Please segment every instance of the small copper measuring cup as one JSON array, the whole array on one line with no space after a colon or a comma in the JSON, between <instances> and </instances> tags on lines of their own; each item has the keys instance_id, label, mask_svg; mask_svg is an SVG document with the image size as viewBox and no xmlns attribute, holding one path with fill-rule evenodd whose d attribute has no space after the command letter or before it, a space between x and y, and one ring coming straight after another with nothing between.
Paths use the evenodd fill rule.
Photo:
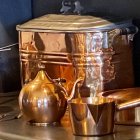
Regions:
<instances>
[{"instance_id":1,"label":"small copper measuring cup","mask_svg":"<svg viewBox=\"0 0 140 140\"><path fill-rule=\"evenodd\" d=\"M115 99L106 97L98 96L100 97L95 97L79 98L73 99L68 103L69 109L70 117L72 128L72 130L74 135L87 136L99 136L113 133L114 131L114 120L115 112L118 110L122 110L133 107L140 106L140 99L136 99L131 101L120 104L116 104Z\"/></svg>"}]
</instances>

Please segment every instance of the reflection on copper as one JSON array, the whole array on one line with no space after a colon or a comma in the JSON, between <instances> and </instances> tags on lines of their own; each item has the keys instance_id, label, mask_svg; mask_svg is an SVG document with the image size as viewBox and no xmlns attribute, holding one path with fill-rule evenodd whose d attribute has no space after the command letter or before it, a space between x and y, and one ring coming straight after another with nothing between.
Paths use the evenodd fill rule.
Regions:
<instances>
[{"instance_id":1,"label":"reflection on copper","mask_svg":"<svg viewBox=\"0 0 140 140\"><path fill-rule=\"evenodd\" d=\"M78 77L83 77L84 79L83 85L80 87L79 91L81 96L93 96L101 91L104 91L112 89L125 88L134 86L134 80L132 58L132 52L131 41L127 39L130 35L134 35L137 31L137 28L132 25L131 21L120 18L104 17L103 18L91 16L69 15L61 15L49 14L51 15L46 15L37 19L34 19L22 25L18 25L17 28L19 32L20 39L21 73L23 84L33 79L37 73L36 60L39 59L45 64L47 72L51 78L59 78L57 77L65 78L67 82L64 85L70 93L74 82ZM115 25L111 22L115 21Z\"/></svg>"},{"instance_id":2,"label":"reflection on copper","mask_svg":"<svg viewBox=\"0 0 140 140\"><path fill-rule=\"evenodd\" d=\"M83 81L83 79L77 79L74 84L70 96L65 88L62 84L62 83L66 82L65 79L57 78L59 79L51 79L48 75L44 70L40 70L37 74L35 78L35 79L24 85L20 92L19 99L19 103L20 109L23 114L23 116L25 116L28 122L32 123L31 124L44 126L46 124L53 124L60 121L64 114L66 110L67 105L67 101L71 100L73 97L74 99L75 91L77 84ZM40 63L42 62L38 62L38 65L40 69L45 69L45 66Z\"/></svg>"},{"instance_id":3,"label":"reflection on copper","mask_svg":"<svg viewBox=\"0 0 140 140\"><path fill-rule=\"evenodd\" d=\"M27 121L29 121L33 124L37 124L36 123L41 125L44 124L52 124L56 122L60 122L60 120L63 116L65 112L67 106L67 102L64 95L61 92L60 86L59 88L56 83L50 79L46 73L42 70L43 71L39 71L35 79L27 84L23 86L19 96L19 102L20 108Z\"/></svg>"},{"instance_id":4,"label":"reflection on copper","mask_svg":"<svg viewBox=\"0 0 140 140\"><path fill-rule=\"evenodd\" d=\"M41 62L41 63L45 65L45 69L48 74L52 79L59 78L64 78L66 79L66 83L63 83L63 85L67 90L70 95L71 90L75 80L74 70L70 59L69 58L69 54L70 53L66 52L65 34L61 33L62 34L54 34L48 33L50 34L45 33L27 32L19 32L20 40L20 46L19 50L20 54L21 70L21 74L22 84L23 85L34 79L36 75L39 70L37 64L39 59ZM53 45L56 44L55 48L54 49ZM67 74L68 72L69 74L69 75Z\"/></svg>"},{"instance_id":5,"label":"reflection on copper","mask_svg":"<svg viewBox=\"0 0 140 140\"><path fill-rule=\"evenodd\" d=\"M113 49L113 47L108 45L108 39L106 33L107 32L96 32L94 33L79 33L69 34L70 40L71 38L72 50L72 56L73 64L76 69L77 78L78 77L83 77L84 81L84 83L83 87L85 87L89 88L89 92L91 93L86 93L88 97L89 96L95 96L100 92L104 90L104 84L109 82L115 79L115 73L114 64L112 61L113 56L115 53Z\"/></svg>"}]
</instances>

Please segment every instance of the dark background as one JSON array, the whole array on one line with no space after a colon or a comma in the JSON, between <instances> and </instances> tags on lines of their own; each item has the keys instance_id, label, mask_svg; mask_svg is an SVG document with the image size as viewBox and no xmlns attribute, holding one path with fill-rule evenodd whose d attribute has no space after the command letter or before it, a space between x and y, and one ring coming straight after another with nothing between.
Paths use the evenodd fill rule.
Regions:
<instances>
[{"instance_id":1,"label":"dark background","mask_svg":"<svg viewBox=\"0 0 140 140\"><path fill-rule=\"evenodd\" d=\"M24 22L32 18L32 9L31 4L32 6L31 0L0 0L0 48L5 46L13 44L18 42L18 34L16 30L16 25ZM0 51L0 93L4 92L5 93L18 90L20 89L20 75L19 60L18 45L13 45L10 51Z\"/></svg>"},{"instance_id":2,"label":"dark background","mask_svg":"<svg viewBox=\"0 0 140 140\"><path fill-rule=\"evenodd\" d=\"M0 48L4 46L18 42L18 34L16 30L16 25L27 21L33 18L41 16L45 14L54 13L60 13L60 11L62 4L62 0L1 0L0 3ZM84 13L92 14L96 13L100 13L102 15L107 15L120 16L133 18L133 23L139 27L140 29L140 0L79 0L84 8ZM17 45L13 47L11 51L4 52L0 52L0 92L6 92L13 91L19 89L20 89L20 79L18 49L18 45ZM135 86L140 86L140 54L140 33L139 33L135 36L134 41L134 52L133 50L134 58L135 81Z\"/></svg>"},{"instance_id":3,"label":"dark background","mask_svg":"<svg viewBox=\"0 0 140 140\"><path fill-rule=\"evenodd\" d=\"M139 13L140 7L140 1L138 0L78 0L80 1L82 6L84 7L87 12L100 12L104 14L114 15L121 16L119 15L124 16L133 17L137 18L140 17L140 11ZM58 13L60 11L62 0L50 0L52 1L46 0L33 0L33 13L34 17L41 16L42 14L51 13Z\"/></svg>"}]
</instances>

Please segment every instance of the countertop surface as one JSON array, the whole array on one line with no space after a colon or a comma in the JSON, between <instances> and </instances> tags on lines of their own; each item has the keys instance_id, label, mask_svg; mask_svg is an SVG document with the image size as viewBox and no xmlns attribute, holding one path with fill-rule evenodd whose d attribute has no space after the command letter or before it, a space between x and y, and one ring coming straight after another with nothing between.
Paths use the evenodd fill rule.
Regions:
<instances>
[{"instance_id":1,"label":"countertop surface","mask_svg":"<svg viewBox=\"0 0 140 140\"><path fill-rule=\"evenodd\" d=\"M0 114L1 115L4 116L3 118L0 117L0 140L140 140L140 126L129 126L119 125L115 125L115 130L114 134L98 137L90 137L74 136L72 133L71 126L68 113L67 111L66 113L62 120L60 125L54 126L48 126L44 127L38 126L33 126L27 123L24 118L16 119L13 118L19 113L18 102L18 97L16 96L12 96L10 97L0 97Z\"/></svg>"}]
</instances>

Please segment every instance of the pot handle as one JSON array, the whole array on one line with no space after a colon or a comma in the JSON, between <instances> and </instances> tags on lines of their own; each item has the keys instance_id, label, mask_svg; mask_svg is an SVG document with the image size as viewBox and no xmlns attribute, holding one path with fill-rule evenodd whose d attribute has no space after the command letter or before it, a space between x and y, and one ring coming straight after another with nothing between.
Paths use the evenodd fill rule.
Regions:
<instances>
[{"instance_id":1,"label":"pot handle","mask_svg":"<svg viewBox=\"0 0 140 140\"><path fill-rule=\"evenodd\" d=\"M129 40L133 41L133 39L134 35L138 32L138 28L135 26L129 26L131 27L122 28L113 30L114 34L113 32L114 35L112 37L112 42L111 40L112 44L113 44L115 37L122 35L127 35Z\"/></svg>"},{"instance_id":2,"label":"pot handle","mask_svg":"<svg viewBox=\"0 0 140 140\"><path fill-rule=\"evenodd\" d=\"M116 110L120 111L123 110L133 108L140 106L140 98L136 99L129 101L116 105Z\"/></svg>"},{"instance_id":3,"label":"pot handle","mask_svg":"<svg viewBox=\"0 0 140 140\"><path fill-rule=\"evenodd\" d=\"M115 29L118 36L119 35L125 35L136 34L138 32L138 28L135 26L132 26L128 27L119 29Z\"/></svg>"}]
</instances>

